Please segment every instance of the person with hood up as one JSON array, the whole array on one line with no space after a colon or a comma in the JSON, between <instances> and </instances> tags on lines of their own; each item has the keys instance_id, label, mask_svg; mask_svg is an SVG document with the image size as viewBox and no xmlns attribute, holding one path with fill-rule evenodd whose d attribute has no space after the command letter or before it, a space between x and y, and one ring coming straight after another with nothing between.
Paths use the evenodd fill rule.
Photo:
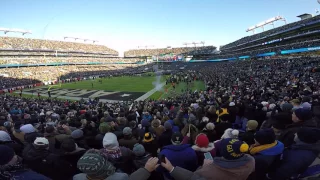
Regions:
<instances>
[{"instance_id":1,"label":"person with hood up","mask_svg":"<svg viewBox=\"0 0 320 180\"><path fill-rule=\"evenodd\" d=\"M35 128L30 124L25 124L27 125L24 125L20 127L20 131L24 133L25 135L24 134L24 139L26 143L32 144L36 138L37 137L43 137L43 135L42 134L37 132Z\"/></svg>"},{"instance_id":2,"label":"person with hood up","mask_svg":"<svg viewBox=\"0 0 320 180\"><path fill-rule=\"evenodd\" d=\"M213 142L209 142L209 140L206 134L201 133L197 135L195 139L195 145L192 146L192 148L195 152L197 156L199 166L200 165L202 165L204 161L205 158L204 153L210 153L212 157L215 157L216 153L215 155L214 145Z\"/></svg>"},{"instance_id":3,"label":"person with hood up","mask_svg":"<svg viewBox=\"0 0 320 180\"><path fill-rule=\"evenodd\" d=\"M133 137L132 136L132 129L130 127L126 127L123 129L123 133L124 137L123 138L119 140L119 145L122 146L123 146L132 150L135 144L138 143L138 140Z\"/></svg>"},{"instance_id":4,"label":"person with hood up","mask_svg":"<svg viewBox=\"0 0 320 180\"><path fill-rule=\"evenodd\" d=\"M7 146L12 148L18 156L21 156L22 154L23 147L22 145L15 142L11 139L10 135L6 132L1 130L0 133L0 144L3 145Z\"/></svg>"},{"instance_id":5,"label":"person with hood up","mask_svg":"<svg viewBox=\"0 0 320 180\"><path fill-rule=\"evenodd\" d=\"M320 152L320 145L319 140L320 140L319 136L320 130L316 128L302 127L298 131L295 135L295 139L294 137L295 144L292 145L283 152L283 156L279 166L278 166L274 175L271 179L278 180L282 180L289 179L293 177L305 178L314 175L315 173L319 173L319 165L311 166L318 156Z\"/></svg>"},{"instance_id":6,"label":"person with hood up","mask_svg":"<svg viewBox=\"0 0 320 180\"><path fill-rule=\"evenodd\" d=\"M25 168L24 164L21 162L23 161L21 157L20 157L15 154L13 149L9 147L4 145L0 145L0 155L1 153L0 160L0 179L3 180L10 180L14 179L23 180L27 180L31 179L36 180L47 180L51 179L41 174L39 174L29 169Z\"/></svg>"},{"instance_id":7,"label":"person with hood up","mask_svg":"<svg viewBox=\"0 0 320 180\"><path fill-rule=\"evenodd\" d=\"M197 156L195 152L190 146L189 144L182 144L183 137L181 133L174 133L171 139L172 145L170 145L164 146L159 154L159 157L165 156L174 166L178 166L182 168L184 168L190 171L195 171L198 167L198 160ZM164 173L165 180L166 179L173 179L168 172L164 171L164 168L160 168L156 171Z\"/></svg>"},{"instance_id":8,"label":"person with hood up","mask_svg":"<svg viewBox=\"0 0 320 180\"><path fill-rule=\"evenodd\" d=\"M62 159L68 162L72 165L72 167L74 170L74 174L76 173L80 173L77 168L77 163L80 158L80 157L87 151L83 148L78 147L78 146L73 139L69 138L68 139L64 139L61 144L61 152L62 150L61 159Z\"/></svg>"},{"instance_id":9,"label":"person with hood up","mask_svg":"<svg viewBox=\"0 0 320 180\"><path fill-rule=\"evenodd\" d=\"M157 137L160 137L161 135L165 130L165 128L161 125L161 121L157 119L156 119L151 122L151 123L153 130L154 130Z\"/></svg>"},{"instance_id":10,"label":"person with hood up","mask_svg":"<svg viewBox=\"0 0 320 180\"><path fill-rule=\"evenodd\" d=\"M249 146L255 143L254 138L254 134L256 133L256 129L258 126L258 122L254 120L249 120L247 123L246 127L246 132L242 134L241 133L239 139L240 139L248 144Z\"/></svg>"},{"instance_id":11,"label":"person with hood up","mask_svg":"<svg viewBox=\"0 0 320 180\"><path fill-rule=\"evenodd\" d=\"M133 169L132 160L132 152L131 150L127 148L122 146L120 148L116 135L112 133L106 133L104 138L103 141L103 147L105 147L99 151L104 155L104 156L108 158L108 161L112 163L116 168L126 173L131 174Z\"/></svg>"},{"instance_id":12,"label":"person with hood up","mask_svg":"<svg viewBox=\"0 0 320 180\"><path fill-rule=\"evenodd\" d=\"M78 160L77 165L78 169L84 173L77 174L73 176L73 180L91 180L95 179L104 180L129 180L128 175L125 173L120 173L116 172L116 167L103 156L102 154L95 150L89 150Z\"/></svg>"},{"instance_id":13,"label":"person with hood up","mask_svg":"<svg viewBox=\"0 0 320 180\"><path fill-rule=\"evenodd\" d=\"M172 128L172 127L171 123L167 121L166 123L165 121L164 128L165 130L158 139L159 148L161 148L168 145L171 145L171 138L173 133Z\"/></svg>"},{"instance_id":14,"label":"person with hood up","mask_svg":"<svg viewBox=\"0 0 320 180\"><path fill-rule=\"evenodd\" d=\"M28 144L23 151L23 157L24 161L31 169L52 179L67 179L71 177L72 177L73 169L71 164L61 159L62 158L58 155L54 154L49 151L49 142L46 138L42 137L37 137L34 142L33 144Z\"/></svg>"},{"instance_id":15,"label":"person with hood up","mask_svg":"<svg viewBox=\"0 0 320 180\"><path fill-rule=\"evenodd\" d=\"M254 157L255 161L255 171L251 176L250 174L250 179L264 179L275 161L280 158L281 155L284 149L284 145L279 141L276 141L275 132L271 129L267 129L265 130L261 130L256 132L254 136L255 144L252 145L249 150L249 153Z\"/></svg>"},{"instance_id":16,"label":"person with hood up","mask_svg":"<svg viewBox=\"0 0 320 180\"><path fill-rule=\"evenodd\" d=\"M315 122L312 118L312 112L310 109L306 108L299 108L292 113L292 119L293 123L289 125L287 125L285 129L281 134L278 139L280 141L287 147L291 146L294 142L294 136L301 127L317 127L316 120Z\"/></svg>"},{"instance_id":17,"label":"person with hood up","mask_svg":"<svg viewBox=\"0 0 320 180\"><path fill-rule=\"evenodd\" d=\"M201 169L199 169L194 172L185 169L178 166L174 167L171 163L166 157L164 164L162 161L161 165L166 168L172 177L177 180L189 179L190 180L246 180L250 174L254 171L254 167L255 161L253 157L244 153L248 151L249 147L248 145L237 139L232 139L228 138L222 140L220 150L222 157L216 157L212 160L206 160Z\"/></svg>"}]
</instances>

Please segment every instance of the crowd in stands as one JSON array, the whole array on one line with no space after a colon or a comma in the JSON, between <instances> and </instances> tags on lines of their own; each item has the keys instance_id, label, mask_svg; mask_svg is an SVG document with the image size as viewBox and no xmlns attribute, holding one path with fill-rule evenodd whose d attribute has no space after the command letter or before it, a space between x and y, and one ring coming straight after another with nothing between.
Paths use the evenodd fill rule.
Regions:
<instances>
[{"instance_id":1,"label":"crowd in stands","mask_svg":"<svg viewBox=\"0 0 320 180\"><path fill-rule=\"evenodd\" d=\"M211 54L216 51L216 47L212 46L199 46L197 47L186 47L170 48L152 49L137 49L131 50L124 52L124 56L127 57L149 56L153 56L157 55L168 54L172 53L178 55L184 55L203 54Z\"/></svg>"},{"instance_id":2,"label":"crowd in stands","mask_svg":"<svg viewBox=\"0 0 320 180\"><path fill-rule=\"evenodd\" d=\"M55 82L59 80L63 80L75 78L81 80L79 79L87 78L91 76L98 76L102 77L107 76L117 76L123 74L133 74L145 71L145 68L150 68L149 70L153 69L148 66L142 66L140 67L136 64L114 64L110 65L80 65L58 66L41 66L31 67L9 68L0 68L0 89L6 89L14 87L21 86L29 85L41 82L44 83L48 83Z\"/></svg>"},{"instance_id":3,"label":"crowd in stands","mask_svg":"<svg viewBox=\"0 0 320 180\"><path fill-rule=\"evenodd\" d=\"M75 42L57 41L51 40L33 39L27 38L5 37L0 37L0 49L19 50L52 50L56 51L75 52L101 53L105 53L109 54L118 55L118 52L103 45L89 44Z\"/></svg>"},{"instance_id":4,"label":"crowd in stands","mask_svg":"<svg viewBox=\"0 0 320 180\"><path fill-rule=\"evenodd\" d=\"M294 28L302 27L309 23L319 21L320 19L320 15L318 15L311 18L309 18L295 22L291 23L275 28L269 30L256 34L249 36L244 37L238 40L228 44L221 47L220 46L220 50L224 50L236 47L236 46L250 42L256 40L264 38L268 36L270 36L281 33Z\"/></svg>"},{"instance_id":5,"label":"crowd in stands","mask_svg":"<svg viewBox=\"0 0 320 180\"><path fill-rule=\"evenodd\" d=\"M312 72L311 68L319 66L319 60L306 57L293 60L287 59L238 61L196 65L193 70L196 79L205 81L208 87L201 91L187 91L176 97L162 100L146 100L127 105L123 103L104 103L93 100L73 102L51 99L28 99L11 96L7 94L0 96L0 179L58 179L90 180L94 179L117 180L161 180L166 179L189 180L261 180L265 179L284 180L312 177L319 180L320 126L320 74ZM190 74L189 70L180 73Z\"/></svg>"},{"instance_id":6,"label":"crowd in stands","mask_svg":"<svg viewBox=\"0 0 320 180\"><path fill-rule=\"evenodd\" d=\"M275 45L272 44L268 46L261 46L263 47L258 46L249 48L241 49L241 48L236 50L232 52L221 52L220 54L204 55L200 56L196 56L192 59L199 60L209 60L214 59L233 58L237 58L243 56L250 56L254 57L260 54L268 53L270 52L274 52L279 55L280 53L281 55L281 51L288 50L303 48L315 47L320 46L320 39L318 38L314 38L313 36L313 38L305 40L301 39L298 39L291 42L290 43L286 42L282 42L278 43Z\"/></svg>"},{"instance_id":7,"label":"crowd in stands","mask_svg":"<svg viewBox=\"0 0 320 180\"><path fill-rule=\"evenodd\" d=\"M18 57L0 57L0 64L3 65L31 65L46 64L50 64L54 63L59 64L73 64L94 63L100 63L104 64L117 63L135 63L143 61L145 61L138 58L98 58L78 57L45 57L41 56L35 57L20 57L16 56Z\"/></svg>"}]
</instances>

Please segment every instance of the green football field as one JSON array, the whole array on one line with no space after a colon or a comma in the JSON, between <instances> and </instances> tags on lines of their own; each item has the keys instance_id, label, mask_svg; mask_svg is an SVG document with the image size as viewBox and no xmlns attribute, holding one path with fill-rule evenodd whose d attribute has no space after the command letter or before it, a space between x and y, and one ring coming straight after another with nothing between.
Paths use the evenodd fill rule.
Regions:
<instances>
[{"instance_id":1,"label":"green football field","mask_svg":"<svg viewBox=\"0 0 320 180\"><path fill-rule=\"evenodd\" d=\"M88 80L74 82L51 86L51 93L56 97L62 99L71 97L82 98L80 97L88 98L91 92L94 93L98 93L95 91L110 92L114 92L114 94L105 94L101 96L101 99L127 99L131 98L134 99L139 97L143 95L146 98L154 100L161 99L166 99L170 97L174 97L184 93L187 88L187 84L183 82L176 84L175 91L172 87L171 84L165 85L158 91L152 90L155 88L154 83L156 80L156 76L121 76L123 77L102 78L102 79ZM43 86L38 88L31 94L32 89L24 90L23 96L27 98L36 97L39 90L40 92L40 96L46 99L47 95L47 90L50 86ZM196 90L200 91L205 89L204 81L194 81L188 87L194 91ZM166 76L162 76L160 80L161 85L165 83ZM16 93L17 95L21 92L17 91ZM102 80L102 84L98 81Z\"/></svg>"},{"instance_id":2,"label":"green football field","mask_svg":"<svg viewBox=\"0 0 320 180\"><path fill-rule=\"evenodd\" d=\"M147 92L154 88L153 82L157 81L155 76L124 76L122 77L118 77L106 78L91 80L86 80L82 81L63 84L61 84L61 87L57 86L56 86L52 88L71 89L88 89L88 90L92 89L96 90L115 91L137 92ZM161 78L161 83L165 82L165 78L163 75ZM98 82L98 80L102 80L102 83ZM92 88L92 84L93 82L93 86Z\"/></svg>"}]
</instances>

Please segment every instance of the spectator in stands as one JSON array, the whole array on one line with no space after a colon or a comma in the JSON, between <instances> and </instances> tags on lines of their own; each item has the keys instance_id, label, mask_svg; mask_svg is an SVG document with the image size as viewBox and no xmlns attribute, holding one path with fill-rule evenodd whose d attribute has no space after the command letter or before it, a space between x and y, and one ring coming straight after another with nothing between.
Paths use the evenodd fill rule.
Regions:
<instances>
[{"instance_id":1,"label":"spectator in stands","mask_svg":"<svg viewBox=\"0 0 320 180\"><path fill-rule=\"evenodd\" d=\"M138 143L138 140L133 137L132 136L132 129L129 127L125 127L123 130L123 132L124 138L120 139L119 141L119 145L122 146L123 146L132 150L135 144Z\"/></svg>"},{"instance_id":2,"label":"spectator in stands","mask_svg":"<svg viewBox=\"0 0 320 180\"><path fill-rule=\"evenodd\" d=\"M172 135L171 142L172 140L172 145L170 145L164 146L159 154L160 159L163 158L162 156L166 157L173 165L174 166L178 166L182 168L184 168L192 172L196 170L198 166L198 160L195 151L191 148L189 144L182 144L183 137L181 133L175 133ZM164 173L165 179L173 179L168 172L165 172L164 169L160 168L159 171Z\"/></svg>"},{"instance_id":3,"label":"spectator in stands","mask_svg":"<svg viewBox=\"0 0 320 180\"><path fill-rule=\"evenodd\" d=\"M254 120L249 120L247 123L246 127L246 132L242 133L240 139L245 142L250 146L255 143L254 138L254 136L256 132L256 130L258 126L258 122Z\"/></svg>"}]
</instances>

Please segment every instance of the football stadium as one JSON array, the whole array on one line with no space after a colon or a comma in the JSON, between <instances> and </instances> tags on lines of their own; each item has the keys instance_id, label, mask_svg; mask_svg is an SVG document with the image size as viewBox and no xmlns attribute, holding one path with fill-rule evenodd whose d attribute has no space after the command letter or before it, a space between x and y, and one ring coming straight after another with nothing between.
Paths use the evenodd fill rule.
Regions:
<instances>
[{"instance_id":1,"label":"football stadium","mask_svg":"<svg viewBox=\"0 0 320 180\"><path fill-rule=\"evenodd\" d=\"M53 5L48 2L13 3L5 0L0 10L0 59L0 180L195 180L320 180L320 19L319 10L313 11L314 7L320 4L316 1L293 1L243 2L243 10L224 3L219 4L205 0L201 2L147 2L121 2L83 1L57 2ZM266 9L251 9L255 4ZM283 15L275 13L279 9Z\"/></svg>"}]
</instances>

